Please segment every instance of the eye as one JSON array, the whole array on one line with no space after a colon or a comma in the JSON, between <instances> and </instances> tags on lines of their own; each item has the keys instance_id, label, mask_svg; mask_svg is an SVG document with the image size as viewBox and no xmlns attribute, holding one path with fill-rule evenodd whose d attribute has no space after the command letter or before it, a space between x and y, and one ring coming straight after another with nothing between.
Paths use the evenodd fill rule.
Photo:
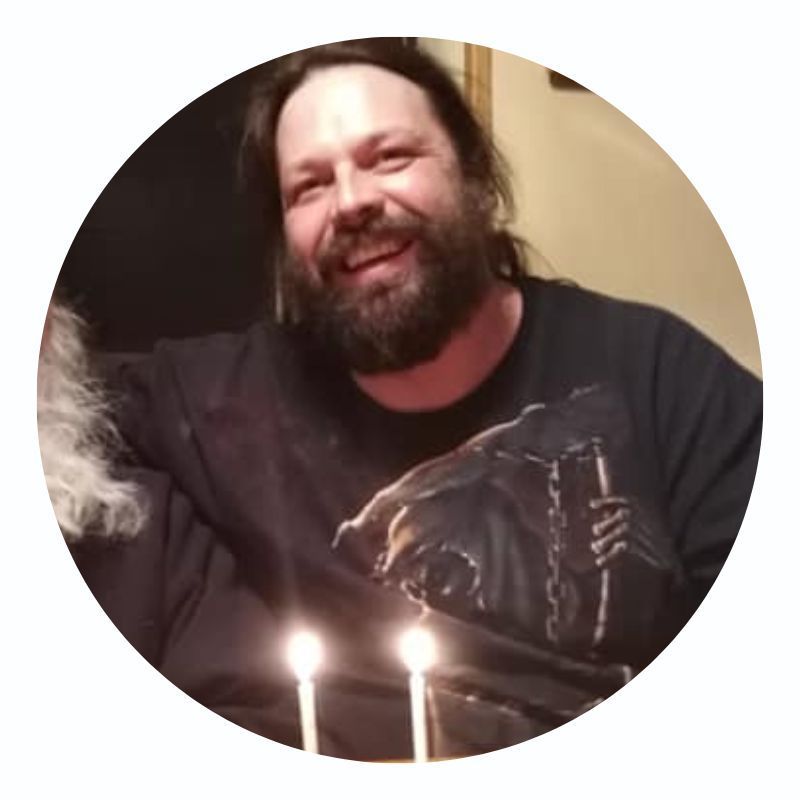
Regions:
<instances>
[{"instance_id":1,"label":"eye","mask_svg":"<svg viewBox=\"0 0 800 800\"><path fill-rule=\"evenodd\" d=\"M409 148L399 147L387 147L378 151L375 155L374 163L376 168L380 171L390 172L402 170L411 164L414 159L414 154Z\"/></svg>"},{"instance_id":2,"label":"eye","mask_svg":"<svg viewBox=\"0 0 800 800\"><path fill-rule=\"evenodd\" d=\"M310 201L324 188L325 182L322 178L316 177L309 177L299 181L291 187L287 194L286 201L287 206L291 206Z\"/></svg>"}]
</instances>

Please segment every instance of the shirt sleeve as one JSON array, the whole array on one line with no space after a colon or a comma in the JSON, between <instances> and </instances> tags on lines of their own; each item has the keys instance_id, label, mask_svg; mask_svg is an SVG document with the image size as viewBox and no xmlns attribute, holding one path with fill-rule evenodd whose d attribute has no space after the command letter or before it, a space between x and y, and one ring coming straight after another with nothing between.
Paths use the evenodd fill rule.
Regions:
<instances>
[{"instance_id":1,"label":"shirt sleeve","mask_svg":"<svg viewBox=\"0 0 800 800\"><path fill-rule=\"evenodd\" d=\"M283 629L267 603L248 582L231 553L213 531L196 517L191 505L166 476L143 470L132 470L149 508L147 523L134 538L106 540L93 536L71 547L78 568L104 611L133 647L180 690L218 714L253 731L288 744L299 744L293 695L286 666L281 662Z\"/></svg>"},{"instance_id":2,"label":"shirt sleeve","mask_svg":"<svg viewBox=\"0 0 800 800\"><path fill-rule=\"evenodd\" d=\"M175 492L171 500L168 541L165 550L164 631L159 668L165 676L199 702L231 720L283 742L295 735L294 714L287 670L280 657L281 626L263 598L253 589L227 547L192 514L189 504L181 494Z\"/></svg>"},{"instance_id":3,"label":"shirt sleeve","mask_svg":"<svg viewBox=\"0 0 800 800\"><path fill-rule=\"evenodd\" d=\"M657 370L655 396L658 445L662 458L661 468L669 504L670 524L690 588L690 614L701 601L718 575L733 545L743 520L754 482L760 448L762 419L762 383L701 334L674 318L668 317L664 326Z\"/></svg>"},{"instance_id":4,"label":"shirt sleeve","mask_svg":"<svg viewBox=\"0 0 800 800\"><path fill-rule=\"evenodd\" d=\"M114 403L115 420L125 444L128 456L136 465L168 474L182 492L192 499L195 508L216 525L218 521L214 503L215 487L198 430L198 419L212 398L211 376L215 373L216 360L214 346L193 347L191 342L164 341L158 344L151 354L129 358L115 358L105 361L105 375Z\"/></svg>"}]
</instances>

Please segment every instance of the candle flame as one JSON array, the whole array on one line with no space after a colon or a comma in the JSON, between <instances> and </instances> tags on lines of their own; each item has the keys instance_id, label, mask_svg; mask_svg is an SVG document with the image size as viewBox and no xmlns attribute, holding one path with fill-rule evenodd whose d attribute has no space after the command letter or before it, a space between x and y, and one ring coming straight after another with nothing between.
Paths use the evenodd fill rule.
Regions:
<instances>
[{"instance_id":1,"label":"candle flame","mask_svg":"<svg viewBox=\"0 0 800 800\"><path fill-rule=\"evenodd\" d=\"M288 650L288 661L298 680L302 681L311 680L320 663L322 656L322 647L319 637L308 631L302 631L293 635L289 641Z\"/></svg>"},{"instance_id":2,"label":"candle flame","mask_svg":"<svg viewBox=\"0 0 800 800\"><path fill-rule=\"evenodd\" d=\"M434 638L430 632L422 628L413 627L401 637L400 646L400 654L406 666L410 672L419 674L430 668L435 659L436 650Z\"/></svg>"}]
</instances>

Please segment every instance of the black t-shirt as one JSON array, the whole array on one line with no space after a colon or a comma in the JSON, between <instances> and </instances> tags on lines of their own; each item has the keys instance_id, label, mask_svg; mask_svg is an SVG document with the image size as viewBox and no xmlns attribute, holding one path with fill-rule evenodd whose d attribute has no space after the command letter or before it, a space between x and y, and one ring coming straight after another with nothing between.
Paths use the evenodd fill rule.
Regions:
<instances>
[{"instance_id":1,"label":"black t-shirt","mask_svg":"<svg viewBox=\"0 0 800 800\"><path fill-rule=\"evenodd\" d=\"M475 753L523 740L573 717L613 692L654 657L688 619L720 570L739 529L754 478L760 440L761 384L701 335L669 314L644 306L616 301L566 285L531 279L523 282L524 316L518 336L498 368L472 394L446 409L421 413L388 412L361 392L344 369L299 333L256 324L248 333L160 344L151 358L123 367L118 376L125 403L121 425L142 460L171 474L230 549L254 591L261 595L286 629L302 620L321 630L330 656L320 693L323 751L360 758L404 757L409 752L403 675L395 653L396 634L422 610L445 648L442 663L430 675L435 691L435 755ZM373 733L359 734L361 712Z\"/></svg>"}]
</instances>

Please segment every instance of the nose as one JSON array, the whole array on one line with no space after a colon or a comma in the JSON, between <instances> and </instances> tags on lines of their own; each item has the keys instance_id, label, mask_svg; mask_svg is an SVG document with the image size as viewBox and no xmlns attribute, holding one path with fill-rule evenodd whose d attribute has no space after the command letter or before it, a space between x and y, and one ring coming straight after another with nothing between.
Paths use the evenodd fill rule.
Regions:
<instances>
[{"instance_id":1,"label":"nose","mask_svg":"<svg viewBox=\"0 0 800 800\"><path fill-rule=\"evenodd\" d=\"M335 204L333 215L334 227L338 230L358 230L382 212L382 197L373 177L358 170L349 170L340 172L336 177Z\"/></svg>"}]
</instances>

